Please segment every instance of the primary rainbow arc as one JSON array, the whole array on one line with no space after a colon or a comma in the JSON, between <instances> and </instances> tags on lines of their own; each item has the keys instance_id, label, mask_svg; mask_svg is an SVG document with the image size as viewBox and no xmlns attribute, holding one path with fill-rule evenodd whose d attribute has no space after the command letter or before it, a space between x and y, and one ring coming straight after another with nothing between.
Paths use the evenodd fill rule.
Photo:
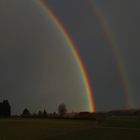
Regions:
<instances>
[{"instance_id":1,"label":"primary rainbow arc","mask_svg":"<svg viewBox=\"0 0 140 140\"><path fill-rule=\"evenodd\" d=\"M71 48L76 61L78 65L83 79L87 94L88 98L89 106L89 108L91 112L95 112L95 107L93 97L91 88L90 83L88 77L88 75L86 71L83 63L81 58L75 45L62 25L59 20L49 8L46 3L45 1L45 4L43 0L38 0L38 2L43 8L47 13L55 24L56 26L63 35L67 43L70 47Z\"/></svg>"}]
</instances>

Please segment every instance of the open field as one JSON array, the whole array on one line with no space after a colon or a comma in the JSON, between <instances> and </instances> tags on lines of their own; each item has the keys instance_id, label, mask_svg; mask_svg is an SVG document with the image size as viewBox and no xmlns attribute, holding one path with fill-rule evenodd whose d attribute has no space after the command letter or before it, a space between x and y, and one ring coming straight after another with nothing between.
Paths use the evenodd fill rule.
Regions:
<instances>
[{"instance_id":1,"label":"open field","mask_svg":"<svg viewBox=\"0 0 140 140\"><path fill-rule=\"evenodd\" d=\"M110 127L114 127L129 128L133 128L140 129L140 117L130 116L123 116L121 117L111 117L106 120L104 126Z\"/></svg>"},{"instance_id":2,"label":"open field","mask_svg":"<svg viewBox=\"0 0 140 140\"><path fill-rule=\"evenodd\" d=\"M96 121L88 120L56 120L50 119L52 120L46 119L1 119L0 122L0 140L80 140L94 140L92 139L99 140L140 140L140 118L130 117L125 117L127 118L121 117L114 117L106 120L102 125L98 126L95 122Z\"/></svg>"}]
</instances>

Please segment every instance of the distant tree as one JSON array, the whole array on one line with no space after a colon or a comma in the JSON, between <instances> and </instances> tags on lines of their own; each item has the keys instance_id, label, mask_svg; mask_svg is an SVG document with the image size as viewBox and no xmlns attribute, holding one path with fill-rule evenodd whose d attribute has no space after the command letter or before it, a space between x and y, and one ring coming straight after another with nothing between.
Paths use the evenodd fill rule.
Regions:
<instances>
[{"instance_id":1,"label":"distant tree","mask_svg":"<svg viewBox=\"0 0 140 140\"><path fill-rule=\"evenodd\" d=\"M32 117L37 117L37 114L34 112L32 115Z\"/></svg>"},{"instance_id":2,"label":"distant tree","mask_svg":"<svg viewBox=\"0 0 140 140\"><path fill-rule=\"evenodd\" d=\"M26 108L25 108L22 113L22 116L27 117L31 115L30 111Z\"/></svg>"},{"instance_id":3,"label":"distant tree","mask_svg":"<svg viewBox=\"0 0 140 140\"><path fill-rule=\"evenodd\" d=\"M4 116L3 115L3 105L4 104L0 103L0 117Z\"/></svg>"},{"instance_id":4,"label":"distant tree","mask_svg":"<svg viewBox=\"0 0 140 140\"><path fill-rule=\"evenodd\" d=\"M45 109L43 112L43 117L47 117L47 113Z\"/></svg>"},{"instance_id":5,"label":"distant tree","mask_svg":"<svg viewBox=\"0 0 140 140\"><path fill-rule=\"evenodd\" d=\"M54 117L58 116L57 115L56 111L55 113L54 111L52 115L54 116L52 117Z\"/></svg>"},{"instance_id":6,"label":"distant tree","mask_svg":"<svg viewBox=\"0 0 140 140\"><path fill-rule=\"evenodd\" d=\"M67 109L65 104L60 104L58 107L58 112L60 116L63 116L65 113L66 115Z\"/></svg>"},{"instance_id":7,"label":"distant tree","mask_svg":"<svg viewBox=\"0 0 140 140\"><path fill-rule=\"evenodd\" d=\"M38 117L42 117L43 115L43 113L40 109L38 112Z\"/></svg>"},{"instance_id":8,"label":"distant tree","mask_svg":"<svg viewBox=\"0 0 140 140\"><path fill-rule=\"evenodd\" d=\"M4 111L5 109L4 113L4 117L10 117L11 115L11 107L8 100L5 100L3 101Z\"/></svg>"},{"instance_id":9,"label":"distant tree","mask_svg":"<svg viewBox=\"0 0 140 140\"><path fill-rule=\"evenodd\" d=\"M11 107L8 100L4 100L4 101L0 103L0 117L10 117L11 115Z\"/></svg>"}]
</instances>

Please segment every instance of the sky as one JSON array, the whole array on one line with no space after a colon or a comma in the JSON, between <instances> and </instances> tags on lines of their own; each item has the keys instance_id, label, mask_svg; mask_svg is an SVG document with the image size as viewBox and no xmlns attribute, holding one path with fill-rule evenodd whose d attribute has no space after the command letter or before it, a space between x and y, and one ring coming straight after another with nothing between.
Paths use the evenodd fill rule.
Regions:
<instances>
[{"instance_id":1,"label":"sky","mask_svg":"<svg viewBox=\"0 0 140 140\"><path fill-rule=\"evenodd\" d=\"M73 54L64 37L54 25L49 16L36 1L30 0L16 0L10 1L4 0L0 2L0 55L0 99L2 100L8 98L11 103L12 107L14 113L20 113L26 106L32 111L46 108L49 111L56 111L58 104L64 102L70 111L84 111L89 109L87 97L83 81ZM140 20L139 16L140 11L139 6L140 2L136 0L132 1L128 0L105 0L45 0L46 3L60 21L77 48L88 74L92 90L96 108L96 111L106 111L116 109L124 109L128 108L126 96L130 98L129 104L133 108L139 108L140 88L140 74L139 57L140 47L139 36L140 30L139 26ZM116 59L115 54L112 50L112 43L116 47L120 55L120 59L119 63L122 63L123 68L122 69L123 73L121 76ZM123 82L122 81L123 77L125 79L129 93L125 95ZM106 38L107 34L109 34L109 39Z\"/></svg>"}]
</instances>

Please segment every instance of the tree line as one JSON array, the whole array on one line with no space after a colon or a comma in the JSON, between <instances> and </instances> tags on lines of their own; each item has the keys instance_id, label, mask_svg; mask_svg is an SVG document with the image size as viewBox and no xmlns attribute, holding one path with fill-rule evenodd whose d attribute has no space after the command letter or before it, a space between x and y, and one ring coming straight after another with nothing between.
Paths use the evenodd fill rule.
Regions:
<instances>
[{"instance_id":1,"label":"tree line","mask_svg":"<svg viewBox=\"0 0 140 140\"><path fill-rule=\"evenodd\" d=\"M29 118L29 117L34 118L59 118L76 119L93 119L100 123L101 122L107 117L114 116L140 116L140 109L121 110L117 110L106 112L93 112L95 113L89 112L75 112L67 113L67 108L65 104L64 103L59 105L58 107L58 111L57 112L49 113L44 109L43 111L40 110L36 113L31 113L29 109L27 108L24 109L20 115L12 116L11 113L11 106L8 100L2 100L4 101L0 102L0 118L16 117L20 117Z\"/></svg>"},{"instance_id":2,"label":"tree line","mask_svg":"<svg viewBox=\"0 0 140 140\"><path fill-rule=\"evenodd\" d=\"M65 114L67 113L67 109L65 104L60 104L58 107L58 113L55 112L51 113L46 113L48 112L44 109L43 111L39 110L38 113L31 113L28 108L25 108L20 116L23 117L46 117L53 116L51 117L56 116L61 116L61 117ZM8 100L2 100L4 101L0 102L0 118L12 117L11 116L11 106Z\"/></svg>"},{"instance_id":3,"label":"tree line","mask_svg":"<svg viewBox=\"0 0 140 140\"><path fill-rule=\"evenodd\" d=\"M28 110L30 109L25 108L22 113L21 116L22 117L55 117L60 116L60 117L64 116L67 112L67 109L65 104L60 104L58 107L58 113L55 112L51 113L46 113L48 112L44 109L43 111L39 110L38 113L32 113Z\"/></svg>"}]
</instances>

